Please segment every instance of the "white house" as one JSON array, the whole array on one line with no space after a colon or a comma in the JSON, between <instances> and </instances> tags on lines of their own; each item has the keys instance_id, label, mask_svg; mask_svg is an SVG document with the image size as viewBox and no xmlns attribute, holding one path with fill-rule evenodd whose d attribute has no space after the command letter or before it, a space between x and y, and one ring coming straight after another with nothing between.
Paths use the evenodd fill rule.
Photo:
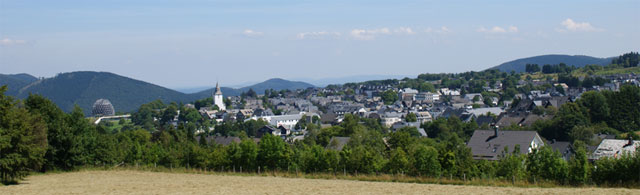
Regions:
<instances>
[{"instance_id":1,"label":"white house","mask_svg":"<svg viewBox=\"0 0 640 195\"><path fill-rule=\"evenodd\" d=\"M427 122L432 121L432 117L430 113L427 111L419 111L417 112L413 112L417 117L417 122L419 122L421 124Z\"/></svg>"},{"instance_id":2,"label":"white house","mask_svg":"<svg viewBox=\"0 0 640 195\"><path fill-rule=\"evenodd\" d=\"M265 121L269 122L269 124L273 126L278 127L282 126L288 129L294 129L295 126L303 116L312 117L312 116L316 116L320 117L317 114L313 113L300 112L299 114L284 115L266 116L254 116L245 120L245 121L250 120L256 120L261 119Z\"/></svg>"},{"instance_id":3,"label":"white house","mask_svg":"<svg viewBox=\"0 0 640 195\"><path fill-rule=\"evenodd\" d=\"M592 154L589 159L591 160L595 160L599 159L603 157L620 158L624 154L633 155L637 148L640 148L640 141L635 141L631 139L624 140L622 139L604 139Z\"/></svg>"},{"instance_id":4,"label":"white house","mask_svg":"<svg viewBox=\"0 0 640 195\"><path fill-rule=\"evenodd\" d=\"M440 95L436 93L424 92L422 93L420 93L416 94L414 99L417 101L423 101L428 103L432 103L440 100Z\"/></svg>"},{"instance_id":5,"label":"white house","mask_svg":"<svg viewBox=\"0 0 640 195\"><path fill-rule=\"evenodd\" d=\"M382 119L382 123L387 127L391 127L394 123L402 121L402 114L394 112L387 112L383 114Z\"/></svg>"},{"instance_id":6,"label":"white house","mask_svg":"<svg viewBox=\"0 0 640 195\"><path fill-rule=\"evenodd\" d=\"M460 95L460 91L456 90L451 90L448 88L441 88L440 91L442 95L458 96Z\"/></svg>"}]
</instances>

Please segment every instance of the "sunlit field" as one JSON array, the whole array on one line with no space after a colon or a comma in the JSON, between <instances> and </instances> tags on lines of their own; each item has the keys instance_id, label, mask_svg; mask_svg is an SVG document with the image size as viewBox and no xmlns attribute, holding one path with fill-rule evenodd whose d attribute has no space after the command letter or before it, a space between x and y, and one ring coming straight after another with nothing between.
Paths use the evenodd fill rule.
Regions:
<instances>
[{"instance_id":1,"label":"sunlit field","mask_svg":"<svg viewBox=\"0 0 640 195\"><path fill-rule=\"evenodd\" d=\"M109 171L86 171L37 175L30 176L18 184L0 187L1 194L582 194L640 194L640 190L620 188L541 188L499 187L456 185L449 185L358 181L292 178L265 176L238 176L184 173L170 173L124 170L113 170Z\"/></svg>"}]
</instances>

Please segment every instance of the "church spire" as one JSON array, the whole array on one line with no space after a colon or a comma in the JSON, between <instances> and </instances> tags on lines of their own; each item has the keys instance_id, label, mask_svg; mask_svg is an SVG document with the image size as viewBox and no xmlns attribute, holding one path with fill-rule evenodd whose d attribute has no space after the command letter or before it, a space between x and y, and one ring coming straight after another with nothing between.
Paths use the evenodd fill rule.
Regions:
<instances>
[{"instance_id":1,"label":"church spire","mask_svg":"<svg viewBox=\"0 0 640 195\"><path fill-rule=\"evenodd\" d=\"M216 90L215 95L222 95L221 89L220 88L218 82L216 84Z\"/></svg>"}]
</instances>

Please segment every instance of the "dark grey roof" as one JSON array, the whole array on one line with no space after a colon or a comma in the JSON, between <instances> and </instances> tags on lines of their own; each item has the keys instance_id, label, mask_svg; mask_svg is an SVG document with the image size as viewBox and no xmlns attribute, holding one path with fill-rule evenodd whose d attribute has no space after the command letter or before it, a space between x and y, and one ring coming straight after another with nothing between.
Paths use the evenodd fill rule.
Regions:
<instances>
[{"instance_id":1,"label":"dark grey roof","mask_svg":"<svg viewBox=\"0 0 640 195\"><path fill-rule=\"evenodd\" d=\"M256 137L260 138L265 134L272 134L274 132L281 131L281 130L275 127L269 125L265 125L257 130L257 133Z\"/></svg>"},{"instance_id":2,"label":"dark grey roof","mask_svg":"<svg viewBox=\"0 0 640 195\"><path fill-rule=\"evenodd\" d=\"M327 114L322 114L320 118L321 123L323 123L327 124L335 122L337 117L337 114L333 113L325 113Z\"/></svg>"},{"instance_id":3,"label":"dark grey roof","mask_svg":"<svg viewBox=\"0 0 640 195\"><path fill-rule=\"evenodd\" d=\"M520 145L520 153L525 154L529 152L528 148L534 139L540 139L537 132L533 131L498 131L498 135L496 138L494 130L475 130L467 145L472 150L473 158L477 159L498 160L505 147L508 147L510 154L513 150L515 145ZM542 141L540 140L540 145L543 145Z\"/></svg>"},{"instance_id":4,"label":"dark grey roof","mask_svg":"<svg viewBox=\"0 0 640 195\"><path fill-rule=\"evenodd\" d=\"M501 116L496 123L496 126L503 127L507 127L512 125L513 124L518 124L525 119L524 114L520 114L516 113L517 114L502 114Z\"/></svg>"},{"instance_id":5,"label":"dark grey roof","mask_svg":"<svg viewBox=\"0 0 640 195\"><path fill-rule=\"evenodd\" d=\"M274 115L271 109L266 109L266 110L261 108L257 108L259 109L254 110L254 116L272 116Z\"/></svg>"},{"instance_id":6,"label":"dark grey roof","mask_svg":"<svg viewBox=\"0 0 640 195\"><path fill-rule=\"evenodd\" d=\"M552 97L548 100L547 101L546 106L552 106L558 108L562 105L566 103L571 102L571 99L567 96L554 96L556 97Z\"/></svg>"},{"instance_id":7,"label":"dark grey roof","mask_svg":"<svg viewBox=\"0 0 640 195\"><path fill-rule=\"evenodd\" d=\"M520 124L524 126L530 126L534 123L539 120L548 120L554 117L552 115L548 115L542 116L534 114L529 114L524 118Z\"/></svg>"},{"instance_id":8,"label":"dark grey roof","mask_svg":"<svg viewBox=\"0 0 640 195\"><path fill-rule=\"evenodd\" d=\"M557 151L562 155L563 159L568 161L573 154L572 147L570 143L571 142L553 142L553 141L548 144L552 147L553 151Z\"/></svg>"},{"instance_id":9,"label":"dark grey roof","mask_svg":"<svg viewBox=\"0 0 640 195\"><path fill-rule=\"evenodd\" d=\"M480 116L476 118L476 124L477 122L478 126L482 126L481 125L486 123L486 124L490 125L494 123L494 118L491 116Z\"/></svg>"},{"instance_id":10,"label":"dark grey roof","mask_svg":"<svg viewBox=\"0 0 640 195\"><path fill-rule=\"evenodd\" d=\"M527 112L532 110L536 106L533 101L534 100L526 99L522 99L517 105L510 110L512 112Z\"/></svg>"},{"instance_id":11,"label":"dark grey roof","mask_svg":"<svg viewBox=\"0 0 640 195\"><path fill-rule=\"evenodd\" d=\"M380 116L380 114L373 112L372 112L368 114L368 118L378 119L382 118Z\"/></svg>"},{"instance_id":12,"label":"dark grey roof","mask_svg":"<svg viewBox=\"0 0 640 195\"><path fill-rule=\"evenodd\" d=\"M456 109L449 107L439 116L443 117L448 118L452 116L457 116L455 117L461 118L461 116L465 111L465 109Z\"/></svg>"},{"instance_id":13,"label":"dark grey roof","mask_svg":"<svg viewBox=\"0 0 640 195\"><path fill-rule=\"evenodd\" d=\"M458 117L463 121L467 122L471 121L471 119L475 118L475 115L466 112L462 114Z\"/></svg>"},{"instance_id":14,"label":"dark grey roof","mask_svg":"<svg viewBox=\"0 0 640 195\"><path fill-rule=\"evenodd\" d=\"M327 146L326 145L326 149L333 150L341 151L344 147L349 142L350 138L351 137L332 137Z\"/></svg>"}]
</instances>

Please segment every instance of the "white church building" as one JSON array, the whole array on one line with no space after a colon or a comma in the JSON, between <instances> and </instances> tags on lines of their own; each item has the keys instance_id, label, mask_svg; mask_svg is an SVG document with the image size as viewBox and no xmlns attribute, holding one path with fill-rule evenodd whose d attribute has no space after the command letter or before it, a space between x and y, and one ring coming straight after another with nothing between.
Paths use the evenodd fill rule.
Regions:
<instances>
[{"instance_id":1,"label":"white church building","mask_svg":"<svg viewBox=\"0 0 640 195\"><path fill-rule=\"evenodd\" d=\"M216 83L216 90L214 94L213 95L213 104L217 106L218 106L219 110L222 111L226 110L226 108L223 99L223 95L220 88L218 83Z\"/></svg>"}]
</instances>

